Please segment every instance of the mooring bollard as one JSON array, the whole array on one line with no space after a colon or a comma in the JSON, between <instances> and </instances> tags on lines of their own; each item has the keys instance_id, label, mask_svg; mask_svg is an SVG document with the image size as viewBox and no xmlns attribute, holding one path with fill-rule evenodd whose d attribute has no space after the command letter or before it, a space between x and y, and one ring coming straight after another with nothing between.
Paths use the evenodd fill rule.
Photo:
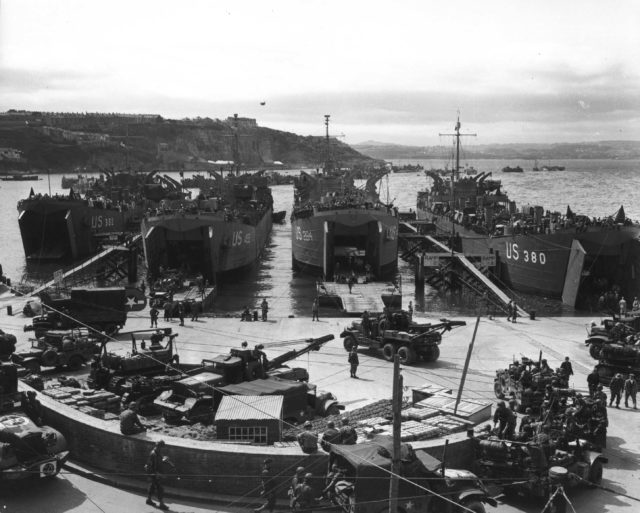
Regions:
<instances>
[{"instance_id":1,"label":"mooring bollard","mask_svg":"<svg viewBox=\"0 0 640 513\"><path fill-rule=\"evenodd\" d=\"M12 310L12 305L7 305L6 309L7 313L7 315L11 316L13 315Z\"/></svg>"}]
</instances>

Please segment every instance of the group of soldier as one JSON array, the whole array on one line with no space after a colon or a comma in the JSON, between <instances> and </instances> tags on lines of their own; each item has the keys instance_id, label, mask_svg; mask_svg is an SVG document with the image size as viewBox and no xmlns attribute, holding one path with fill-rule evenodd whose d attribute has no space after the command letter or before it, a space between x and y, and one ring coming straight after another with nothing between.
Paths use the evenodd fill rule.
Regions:
<instances>
[{"instance_id":1,"label":"group of soldier","mask_svg":"<svg viewBox=\"0 0 640 513\"><path fill-rule=\"evenodd\" d=\"M563 446L576 439L586 439L601 448L605 447L608 422L607 406L607 395L599 383L591 387L588 397L568 387L568 379L574 373L570 361L567 356L558 369L552 370L544 359L539 365L521 364L517 362L511 367L510 371L520 393L520 402L516 398L516 394L512 393L507 401L499 401L493 418L493 434L503 439L524 442L533 442L551 432L558 446Z\"/></svg>"}]
</instances>

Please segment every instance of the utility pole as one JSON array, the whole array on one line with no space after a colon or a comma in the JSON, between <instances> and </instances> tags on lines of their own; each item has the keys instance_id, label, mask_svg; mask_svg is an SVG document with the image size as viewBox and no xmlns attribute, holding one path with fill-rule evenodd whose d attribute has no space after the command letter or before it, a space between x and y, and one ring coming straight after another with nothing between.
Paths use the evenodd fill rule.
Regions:
<instances>
[{"instance_id":1,"label":"utility pole","mask_svg":"<svg viewBox=\"0 0 640 513\"><path fill-rule=\"evenodd\" d=\"M455 165L452 169L451 180L451 210L453 214L455 211L455 186L454 186L456 178L459 177L459 165L460 143L460 137L465 136L474 136L478 135L474 133L466 134L461 134L460 132L461 124L459 120L459 111L454 134L446 134L440 133L439 136L451 136L455 137L456 145L456 160ZM452 258L454 254L455 226L454 220L452 217L452 228L451 251Z\"/></svg>"},{"instance_id":2,"label":"utility pole","mask_svg":"<svg viewBox=\"0 0 640 513\"><path fill-rule=\"evenodd\" d=\"M402 402L403 378L400 372L400 362L399 357L396 353L394 357L393 388L392 402L393 424L393 450L391 464L391 472L389 496L389 513L397 513L398 509L398 497L400 466L401 438L401 414Z\"/></svg>"},{"instance_id":3,"label":"utility pole","mask_svg":"<svg viewBox=\"0 0 640 513\"><path fill-rule=\"evenodd\" d=\"M461 397L464 386L469 365L471 356L473 349L474 343L480 320L480 316L477 316L476 322L472 338L468 350L464 366L460 384L458 390L456 401L454 409L454 415L456 415L458 407Z\"/></svg>"}]
</instances>

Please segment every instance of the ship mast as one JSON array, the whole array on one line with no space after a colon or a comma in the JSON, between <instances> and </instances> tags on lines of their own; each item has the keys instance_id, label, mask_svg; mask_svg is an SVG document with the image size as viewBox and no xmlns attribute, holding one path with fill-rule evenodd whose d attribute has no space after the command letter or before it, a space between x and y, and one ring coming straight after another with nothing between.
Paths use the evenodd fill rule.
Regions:
<instances>
[{"instance_id":1,"label":"ship mast","mask_svg":"<svg viewBox=\"0 0 640 513\"><path fill-rule=\"evenodd\" d=\"M326 147L325 168L325 172L333 171L333 164L331 156L330 140L329 135L329 123L330 115L324 115L325 119L326 134L325 139L326 137Z\"/></svg>"},{"instance_id":2,"label":"ship mast","mask_svg":"<svg viewBox=\"0 0 640 513\"><path fill-rule=\"evenodd\" d=\"M456 143L456 158L455 167L452 168L451 179L451 208L454 213L455 211L455 181L459 176L459 169L460 161L459 163L460 147L460 137L465 136L474 136L478 135L474 133L466 134L461 134L460 132L461 124L459 120L459 111L454 134L438 134L441 136L451 136L455 137ZM453 255L454 250L455 222L452 217L452 231L451 250Z\"/></svg>"},{"instance_id":3,"label":"ship mast","mask_svg":"<svg viewBox=\"0 0 640 513\"><path fill-rule=\"evenodd\" d=\"M235 176L239 176L240 172L240 153L239 149L238 128L238 114L235 112L233 122L233 156L235 172Z\"/></svg>"}]
</instances>

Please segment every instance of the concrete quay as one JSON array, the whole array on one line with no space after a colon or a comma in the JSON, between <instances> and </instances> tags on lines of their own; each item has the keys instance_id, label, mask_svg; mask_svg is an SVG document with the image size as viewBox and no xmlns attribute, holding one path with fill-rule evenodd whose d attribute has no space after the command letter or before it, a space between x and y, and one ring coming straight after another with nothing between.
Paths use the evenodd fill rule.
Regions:
<instances>
[{"instance_id":1,"label":"concrete quay","mask_svg":"<svg viewBox=\"0 0 640 513\"><path fill-rule=\"evenodd\" d=\"M352 320L348 318L324 317L325 309L321 309L319 322L313 322L308 318L290 318L272 311L268 322L242 322L237 318L203 318L195 323L186 318L184 328L176 322L159 321L160 328L170 326L178 333L177 346L182 363L198 362L204 357L227 352L230 347L238 347L245 340L251 345L263 343L269 358L295 346L283 347L280 342L334 334L336 338L317 352L309 353L291 364L308 368L313 383L334 393L349 411L390 395L392 365L376 354L360 351L359 379L350 379L347 358L339 334ZM594 364L584 343L589 317L562 317L531 320L522 317L514 324L501 317L495 320L481 318L464 394L468 398L495 402L493 379L496 369L505 367L514 357L528 356L536 359L540 350L552 366L557 366L565 356L570 356L575 372L570 385L578 390L586 391L586 376ZM221 475L256 476L262 456L268 454L275 457L274 471L283 473L283 480L289 478L292 468L300 464L309 468L323 468L325 455L307 457L296 448L251 447L178 439L177 445L193 450L189 457L176 459L171 447L167 452L177 463L181 473L192 476L194 463L210 466L206 474L216 476L208 486L209 494L257 494L258 479L243 480L236 478L234 487L219 479ZM604 470L603 490L576 489L568 492L576 511L635 511L640 503L632 497L636 496L640 447L640 432L634 427L638 425L638 410L609 408L608 446L604 453L610 459ZM476 318L465 318L467 325L444 335L440 359L436 362L403 367L404 383L410 395L410 388L429 383L457 389ZM106 434L97 434L87 445L109 452L108 458L102 452L90 462L82 460L88 456L74 451L76 462L96 468L108 461L115 461L121 473L135 474L142 466L141 461L158 435L151 432L122 440L116 424L111 422ZM7 316L3 304L12 304L14 312L21 312L21 300L5 300L1 304L0 327L18 337L20 350L28 347L28 335L21 330L30 320L21 315ZM131 313L124 330L149 329L149 318L147 310ZM111 344L113 350L130 351L130 339L124 334ZM211 462L201 452L200 444L217 445L219 450ZM527 505L504 505L500 511L528 511ZM442 439L429 451L438 457ZM182 479L176 488L187 489L186 481ZM232 467L222 463L228 458L233 461ZM418 315L418 319L426 321L432 317Z\"/></svg>"}]
</instances>

